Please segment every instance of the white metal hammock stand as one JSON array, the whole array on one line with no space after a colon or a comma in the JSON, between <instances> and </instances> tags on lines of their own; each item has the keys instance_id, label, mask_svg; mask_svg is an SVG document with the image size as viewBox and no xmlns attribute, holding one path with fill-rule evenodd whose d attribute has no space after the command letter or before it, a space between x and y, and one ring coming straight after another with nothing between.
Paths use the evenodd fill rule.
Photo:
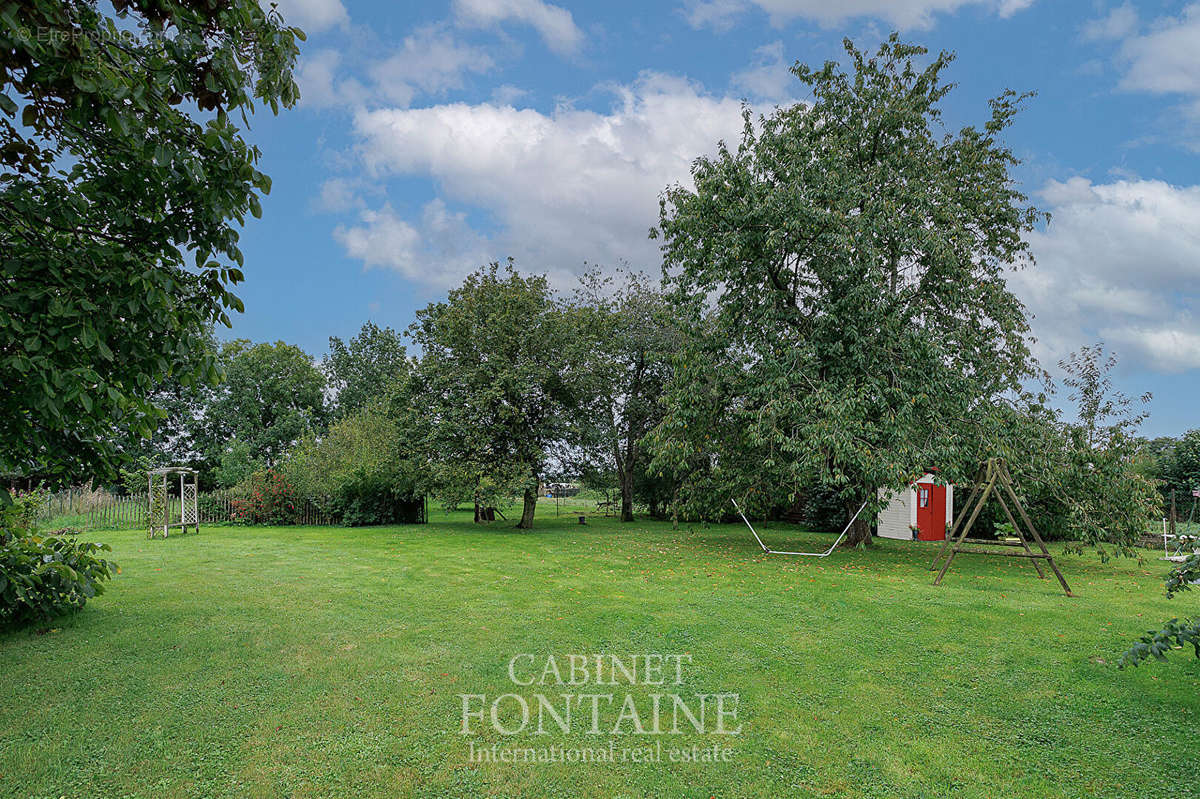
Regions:
<instances>
[{"instance_id":1,"label":"white metal hammock stand","mask_svg":"<svg viewBox=\"0 0 1200 799\"><path fill-rule=\"evenodd\" d=\"M824 552L797 552L772 550L765 545L749 521L736 501L731 498L733 505L754 536L764 553L780 555L803 556L811 556L821 558L826 557L832 553L847 533L851 526L866 506L867 499L851 518L834 543Z\"/></svg>"},{"instance_id":2,"label":"white metal hammock stand","mask_svg":"<svg viewBox=\"0 0 1200 799\"><path fill-rule=\"evenodd\" d=\"M1185 561L1188 556L1187 550L1190 546L1193 552L1200 552L1200 535L1184 533L1172 534L1168 532L1168 520L1164 517L1163 522L1164 560L1179 563ZM1197 506L1200 497L1195 497L1185 529L1191 529ZM1169 548L1168 541L1172 539L1176 542L1173 553Z\"/></svg>"}]
</instances>

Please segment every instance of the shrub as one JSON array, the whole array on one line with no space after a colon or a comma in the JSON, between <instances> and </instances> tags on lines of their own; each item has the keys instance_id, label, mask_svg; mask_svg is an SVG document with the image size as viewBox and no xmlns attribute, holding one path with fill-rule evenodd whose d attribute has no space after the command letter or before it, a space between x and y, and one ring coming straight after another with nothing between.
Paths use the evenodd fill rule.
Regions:
<instances>
[{"instance_id":1,"label":"shrub","mask_svg":"<svg viewBox=\"0 0 1200 799\"><path fill-rule=\"evenodd\" d=\"M49 498L49 492L42 487L24 492L19 492L8 505L0 504L0 534L10 533L21 535L29 535L36 532L38 522L45 513Z\"/></svg>"},{"instance_id":2,"label":"shrub","mask_svg":"<svg viewBox=\"0 0 1200 799\"><path fill-rule=\"evenodd\" d=\"M400 459L400 445L397 425L384 410L373 405L334 423L321 438L310 436L302 440L290 453L280 467L299 492L307 496L334 496L340 493L342 486L354 480L357 473L385 471L391 464Z\"/></svg>"},{"instance_id":3,"label":"shrub","mask_svg":"<svg viewBox=\"0 0 1200 799\"><path fill-rule=\"evenodd\" d=\"M292 525L298 522L300 501L288 479L283 474L270 470L255 473L238 487L241 497L232 500L232 521L243 524Z\"/></svg>"},{"instance_id":4,"label":"shrub","mask_svg":"<svg viewBox=\"0 0 1200 799\"><path fill-rule=\"evenodd\" d=\"M342 518L342 523L347 526L359 526L418 522L423 518L423 499L413 494L406 481L389 470L378 471L361 469L343 480L333 501L333 513Z\"/></svg>"},{"instance_id":5,"label":"shrub","mask_svg":"<svg viewBox=\"0 0 1200 799\"><path fill-rule=\"evenodd\" d=\"M347 526L420 522L423 515L423 495L418 491L415 468L404 456L404 447L397 424L382 405L372 403L333 424L323 437L307 437L292 451L280 467L300 493L313 499L322 510L338 518Z\"/></svg>"},{"instance_id":6,"label":"shrub","mask_svg":"<svg viewBox=\"0 0 1200 799\"><path fill-rule=\"evenodd\" d=\"M245 482L252 477L254 473L261 470L263 464L252 456L251 449L247 443L235 439L227 452L223 454L218 465L214 471L214 475L217 485L223 488L230 488Z\"/></svg>"},{"instance_id":7,"label":"shrub","mask_svg":"<svg viewBox=\"0 0 1200 799\"><path fill-rule=\"evenodd\" d=\"M45 536L38 535L34 521L38 512L37 497L20 498L0 511L0 627L11 627L44 622L63 614L81 609L88 599L103 592L103 582L117 572L117 565L101 557L101 553L111 551L109 545L79 541L71 529Z\"/></svg>"}]
</instances>

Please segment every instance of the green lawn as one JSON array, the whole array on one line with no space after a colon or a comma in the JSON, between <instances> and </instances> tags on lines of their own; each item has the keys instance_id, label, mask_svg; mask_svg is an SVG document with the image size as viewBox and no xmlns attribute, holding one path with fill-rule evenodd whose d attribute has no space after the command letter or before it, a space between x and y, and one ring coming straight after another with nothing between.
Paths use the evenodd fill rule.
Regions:
<instances>
[{"instance_id":1,"label":"green lawn","mask_svg":"<svg viewBox=\"0 0 1200 799\"><path fill-rule=\"evenodd\" d=\"M1114 664L1136 633L1197 607L1195 595L1163 599L1159 560L1100 563L1094 556L1063 556L1060 563L1078 598L1065 598L1054 580L1038 580L1020 559L960 556L941 587L931 586L930 546L884 541L869 551L839 552L825 560L762 556L743 526L671 529L671 525L554 518L552 505L530 534L501 523L484 529L434 510L431 525L393 528L213 528L195 536L149 541L133 530L90 535L111 542L122 571L102 598L48 632L0 635L0 795L49 797L748 796L1080 797L1193 796L1200 792L1200 665L1188 655L1122 673ZM468 740L477 746L608 747L610 738L573 724L571 734L502 736L491 730L463 737L459 694L560 694L581 688L513 686L507 673L510 657L597 653L690 655L682 685L600 688L646 706L654 692L738 693L741 735L623 735L614 746L732 747L731 761L719 763L467 763ZM767 543L823 549L831 537L768 526Z\"/></svg>"}]
</instances>

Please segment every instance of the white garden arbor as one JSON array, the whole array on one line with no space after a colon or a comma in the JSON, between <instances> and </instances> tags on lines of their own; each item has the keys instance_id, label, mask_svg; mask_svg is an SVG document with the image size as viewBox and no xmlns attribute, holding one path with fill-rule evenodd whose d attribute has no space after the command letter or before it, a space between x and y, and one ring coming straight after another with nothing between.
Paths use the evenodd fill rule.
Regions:
<instances>
[{"instance_id":1,"label":"white garden arbor","mask_svg":"<svg viewBox=\"0 0 1200 799\"><path fill-rule=\"evenodd\" d=\"M189 526L194 527L194 532L199 533L198 492L198 472L188 467L180 466L171 466L148 471L148 503L147 514L148 534L151 539L160 533L165 539L170 528L181 528L181 532L186 533ZM179 511L177 516L172 512L176 509L169 489L177 475L179 484Z\"/></svg>"}]
</instances>

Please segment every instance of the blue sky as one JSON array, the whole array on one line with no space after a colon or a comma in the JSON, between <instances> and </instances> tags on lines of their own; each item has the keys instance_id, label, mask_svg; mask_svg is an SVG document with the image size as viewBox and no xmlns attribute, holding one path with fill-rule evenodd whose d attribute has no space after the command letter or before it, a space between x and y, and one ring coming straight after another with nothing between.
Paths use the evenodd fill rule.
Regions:
<instances>
[{"instance_id":1,"label":"blue sky","mask_svg":"<svg viewBox=\"0 0 1200 799\"><path fill-rule=\"evenodd\" d=\"M758 111L805 98L788 65L840 57L843 36L871 49L894 28L910 41L958 53L949 77L959 85L946 101L947 127L984 121L988 99L1006 88L1038 91L1006 139L1024 161L1015 177L1053 221L1030 237L1038 264L1009 281L1035 316L1036 352L1047 369L1072 349L1102 340L1122 358L1118 386L1130 394L1154 392L1147 434L1176 434L1200 422L1200 3L1009 0L694 0L552 4L541 0L458 0L424 3L280 0L283 16L309 33L300 61L301 104L275 118L260 112L251 132L275 185L259 219L244 230L246 312L235 319L233 336L293 342L320 357L330 335L349 337L368 319L402 329L414 313L484 262L513 256L522 270L548 273L557 285L569 287L585 263L659 270L657 250L644 234L656 220L658 192L668 183L687 180L689 160L738 135L742 100Z\"/></svg>"}]
</instances>

